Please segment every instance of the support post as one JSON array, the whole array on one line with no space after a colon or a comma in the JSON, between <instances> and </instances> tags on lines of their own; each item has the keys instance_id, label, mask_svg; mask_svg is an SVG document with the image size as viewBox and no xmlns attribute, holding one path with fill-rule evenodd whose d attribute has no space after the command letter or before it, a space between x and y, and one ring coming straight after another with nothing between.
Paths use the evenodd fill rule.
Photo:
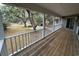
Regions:
<instances>
[{"instance_id":1,"label":"support post","mask_svg":"<svg viewBox=\"0 0 79 59\"><path fill-rule=\"evenodd\" d=\"M53 16L53 23L52 32L56 31L55 30L55 24L54 20L55 18Z\"/></svg>"},{"instance_id":2,"label":"support post","mask_svg":"<svg viewBox=\"0 0 79 59\"><path fill-rule=\"evenodd\" d=\"M62 18L62 27L65 28L66 28L67 22L67 18Z\"/></svg>"},{"instance_id":3,"label":"support post","mask_svg":"<svg viewBox=\"0 0 79 59\"><path fill-rule=\"evenodd\" d=\"M45 37L45 14L44 12L43 24L43 33L42 37Z\"/></svg>"},{"instance_id":4,"label":"support post","mask_svg":"<svg viewBox=\"0 0 79 59\"><path fill-rule=\"evenodd\" d=\"M2 22L2 15L0 11L0 55L3 56L1 55L6 55L6 47L4 41L4 30Z\"/></svg>"},{"instance_id":5,"label":"support post","mask_svg":"<svg viewBox=\"0 0 79 59\"><path fill-rule=\"evenodd\" d=\"M0 56L1 54L2 47L3 45L4 37L4 33L2 21L2 16L0 11Z\"/></svg>"},{"instance_id":6,"label":"support post","mask_svg":"<svg viewBox=\"0 0 79 59\"><path fill-rule=\"evenodd\" d=\"M73 30L76 34L77 27L77 23L76 20L77 22L77 17L75 17L74 23L74 27Z\"/></svg>"},{"instance_id":7,"label":"support post","mask_svg":"<svg viewBox=\"0 0 79 59\"><path fill-rule=\"evenodd\" d=\"M62 18L60 16L60 21L61 27L62 29Z\"/></svg>"}]
</instances>

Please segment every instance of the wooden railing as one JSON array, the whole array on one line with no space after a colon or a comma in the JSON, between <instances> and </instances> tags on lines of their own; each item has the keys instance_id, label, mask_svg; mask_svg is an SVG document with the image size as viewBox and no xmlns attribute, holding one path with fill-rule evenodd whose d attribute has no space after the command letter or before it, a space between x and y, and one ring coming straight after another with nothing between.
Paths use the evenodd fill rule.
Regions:
<instances>
[{"instance_id":1,"label":"wooden railing","mask_svg":"<svg viewBox=\"0 0 79 59\"><path fill-rule=\"evenodd\" d=\"M37 30L32 32L26 33L22 33L15 35L7 37L5 37L5 42L4 42L6 46L5 46L7 50L5 51L7 51L7 55L12 55L20 51L28 46L34 42L42 38L43 34L42 36L43 30L44 29L39 29L41 30Z\"/></svg>"},{"instance_id":2,"label":"wooden railing","mask_svg":"<svg viewBox=\"0 0 79 59\"><path fill-rule=\"evenodd\" d=\"M12 36L6 37L5 38L2 50L1 54L3 55L7 55L5 56L9 55L13 55L21 51L29 46L43 38L53 32L51 31L48 29L41 29L39 30L38 30L27 33L26 32L24 33L17 34ZM59 25L55 25L53 33L55 31L62 27L60 23L60 25L58 24ZM45 35L42 34L46 33L45 34ZM59 27L58 28L58 26L59 26Z\"/></svg>"}]
</instances>

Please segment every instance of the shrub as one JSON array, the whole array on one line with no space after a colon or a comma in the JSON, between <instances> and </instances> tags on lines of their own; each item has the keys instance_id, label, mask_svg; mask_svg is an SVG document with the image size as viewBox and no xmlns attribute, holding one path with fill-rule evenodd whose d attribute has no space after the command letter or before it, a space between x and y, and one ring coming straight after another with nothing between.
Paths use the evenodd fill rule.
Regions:
<instances>
[{"instance_id":1,"label":"shrub","mask_svg":"<svg viewBox=\"0 0 79 59\"><path fill-rule=\"evenodd\" d=\"M27 27L32 27L32 25L28 25Z\"/></svg>"},{"instance_id":2,"label":"shrub","mask_svg":"<svg viewBox=\"0 0 79 59\"><path fill-rule=\"evenodd\" d=\"M10 25L9 22L3 22L3 25L4 31L8 29L6 28Z\"/></svg>"}]
</instances>

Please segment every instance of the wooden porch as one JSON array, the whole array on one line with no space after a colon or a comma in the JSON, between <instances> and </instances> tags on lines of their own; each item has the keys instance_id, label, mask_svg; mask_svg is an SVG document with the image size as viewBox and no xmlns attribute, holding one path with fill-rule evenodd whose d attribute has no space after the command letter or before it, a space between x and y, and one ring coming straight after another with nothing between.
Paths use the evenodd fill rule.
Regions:
<instances>
[{"instance_id":1,"label":"wooden porch","mask_svg":"<svg viewBox=\"0 0 79 59\"><path fill-rule=\"evenodd\" d=\"M61 29L51 34L44 38L42 39L44 40L41 40L28 47L22 51L16 54L13 54L17 56L17 55L21 55L28 56L26 55L40 56L73 56L77 55L75 56L79 55L79 42L76 35L72 30L64 28L61 28Z\"/></svg>"},{"instance_id":2,"label":"wooden porch","mask_svg":"<svg viewBox=\"0 0 79 59\"><path fill-rule=\"evenodd\" d=\"M77 10L79 9L79 7L78 9L79 4L22 4L16 3L18 4L14 3L15 4L10 3L12 4L5 4L8 5L20 7L22 7L28 10L28 17L32 25L34 25L34 27L36 26L32 23L34 23L33 19L32 21L30 15L31 13L32 15L31 10L38 11L42 13L42 16L40 17L44 18L42 20L42 30L34 30L36 31L26 33L26 32L19 34L9 37L5 37L4 34L3 26L2 22L1 22L0 23L0 29L1 27L0 32L1 32L0 37L0 56L9 56L7 55L12 56L78 56L79 54L79 41L77 37L78 34L79 36L79 16L75 14L78 14L79 12L79 11L75 11ZM51 19L52 21L50 23L52 22L51 27L50 27L46 25L46 21L47 17L48 19L50 18L45 16L47 15L51 15ZM0 21L4 20L3 19L2 16L2 13L0 17L1 19ZM77 7L78 8L73 8L73 7ZM8 40L9 42L9 43L7 42ZM48 7L51 6L50 8ZM64 12L59 12L62 11ZM72 8L72 12L71 10ZM55 13L56 12L58 13ZM49 31L51 32L48 32Z\"/></svg>"}]
</instances>

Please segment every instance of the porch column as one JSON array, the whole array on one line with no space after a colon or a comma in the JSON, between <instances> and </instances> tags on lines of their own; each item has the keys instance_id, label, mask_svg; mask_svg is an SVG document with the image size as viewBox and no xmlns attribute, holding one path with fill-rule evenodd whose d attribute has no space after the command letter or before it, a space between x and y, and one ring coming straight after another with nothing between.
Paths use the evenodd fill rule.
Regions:
<instances>
[{"instance_id":1,"label":"porch column","mask_svg":"<svg viewBox=\"0 0 79 59\"><path fill-rule=\"evenodd\" d=\"M74 26L73 31L76 32L77 28L77 17L75 17L74 22Z\"/></svg>"},{"instance_id":2,"label":"porch column","mask_svg":"<svg viewBox=\"0 0 79 59\"><path fill-rule=\"evenodd\" d=\"M78 34L79 36L79 19L77 17L76 22L76 29L75 30L76 34Z\"/></svg>"},{"instance_id":3,"label":"porch column","mask_svg":"<svg viewBox=\"0 0 79 59\"><path fill-rule=\"evenodd\" d=\"M55 30L55 20L54 22L55 17L53 17L53 23L52 32L56 31Z\"/></svg>"},{"instance_id":4,"label":"porch column","mask_svg":"<svg viewBox=\"0 0 79 59\"><path fill-rule=\"evenodd\" d=\"M0 12L0 54L1 56L1 51L3 46L4 40L4 31L2 21L2 16Z\"/></svg>"},{"instance_id":5,"label":"porch column","mask_svg":"<svg viewBox=\"0 0 79 59\"><path fill-rule=\"evenodd\" d=\"M8 53L5 41L4 36L5 38L4 34L4 30L2 22L3 18L2 19L2 14L0 12L0 55L4 56L8 55Z\"/></svg>"},{"instance_id":6,"label":"porch column","mask_svg":"<svg viewBox=\"0 0 79 59\"><path fill-rule=\"evenodd\" d=\"M43 33L42 37L45 37L45 14L44 12L43 24Z\"/></svg>"},{"instance_id":7,"label":"porch column","mask_svg":"<svg viewBox=\"0 0 79 59\"><path fill-rule=\"evenodd\" d=\"M3 27L1 21L1 17L0 20L0 57L1 55L1 51L3 43L3 38L4 40L3 35L3 31L2 33Z\"/></svg>"},{"instance_id":8,"label":"porch column","mask_svg":"<svg viewBox=\"0 0 79 59\"><path fill-rule=\"evenodd\" d=\"M67 22L67 18L62 18L62 27L66 28Z\"/></svg>"},{"instance_id":9,"label":"porch column","mask_svg":"<svg viewBox=\"0 0 79 59\"><path fill-rule=\"evenodd\" d=\"M62 27L62 18L60 17L61 29Z\"/></svg>"}]
</instances>

